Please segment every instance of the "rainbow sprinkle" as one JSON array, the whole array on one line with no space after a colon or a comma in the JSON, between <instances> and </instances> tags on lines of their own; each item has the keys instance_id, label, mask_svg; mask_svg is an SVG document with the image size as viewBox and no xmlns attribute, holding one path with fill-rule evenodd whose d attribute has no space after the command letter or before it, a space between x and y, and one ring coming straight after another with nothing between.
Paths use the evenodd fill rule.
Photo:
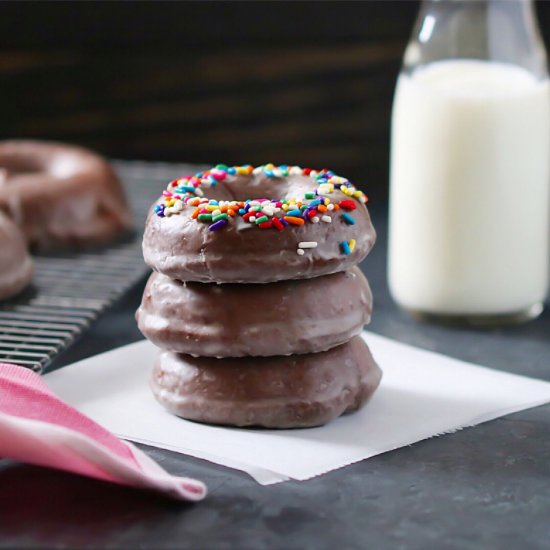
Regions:
<instances>
[{"instance_id":1,"label":"rainbow sprinkle","mask_svg":"<svg viewBox=\"0 0 550 550\"><path fill-rule=\"evenodd\" d=\"M190 217L201 223L207 223L209 231L216 231L222 229L235 219L239 218L261 230L273 229L277 231L281 231L292 225L297 229L307 223L331 223L334 216L339 215L347 225L355 225L356 220L349 212L357 209L357 202L365 204L368 200L365 194L359 190L348 180L327 169L317 170L296 166L268 164L256 167L250 165L234 166L219 164L209 170L176 179L169 183L163 194L162 202L154 206L154 213L161 218L190 212ZM215 200L207 198L207 190L221 181L241 176L261 175L271 178L281 178L293 175L308 176L314 180L318 187L312 192L306 192L303 197L273 199ZM353 253L357 241L352 240L340 244L341 251L346 255ZM297 250L300 256L308 249L317 247L317 242L301 242ZM330 196L338 191L348 197L337 201Z\"/></svg>"},{"instance_id":2,"label":"rainbow sprinkle","mask_svg":"<svg viewBox=\"0 0 550 550\"><path fill-rule=\"evenodd\" d=\"M342 214L342 218L344 219L346 223L350 225L354 225L356 223L355 219L351 215L346 212L343 212Z\"/></svg>"}]
</instances>

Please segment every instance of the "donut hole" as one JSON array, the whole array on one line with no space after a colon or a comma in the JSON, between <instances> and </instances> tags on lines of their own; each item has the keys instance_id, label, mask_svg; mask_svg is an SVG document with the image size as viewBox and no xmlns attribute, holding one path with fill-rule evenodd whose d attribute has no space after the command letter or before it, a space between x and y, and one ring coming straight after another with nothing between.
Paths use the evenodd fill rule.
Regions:
<instances>
[{"instance_id":1,"label":"donut hole","mask_svg":"<svg viewBox=\"0 0 550 550\"><path fill-rule=\"evenodd\" d=\"M21 176L29 174L39 174L45 170L41 167L36 165L28 164L11 164L3 163L0 167L0 180L6 180L15 176Z\"/></svg>"},{"instance_id":2,"label":"donut hole","mask_svg":"<svg viewBox=\"0 0 550 550\"><path fill-rule=\"evenodd\" d=\"M247 199L278 199L285 196L288 192L288 181L279 178L267 180L263 180L255 179L237 179L232 182L221 181L215 186L205 191L205 195L216 200L234 200L243 201Z\"/></svg>"},{"instance_id":3,"label":"donut hole","mask_svg":"<svg viewBox=\"0 0 550 550\"><path fill-rule=\"evenodd\" d=\"M249 199L253 200L258 199L279 200L283 198L297 198L302 197L306 192L310 192L316 187L312 179L308 177L297 176L286 178L270 178L266 177L244 178L238 178L232 181L220 181L216 185L205 191L205 196L211 199L218 200L234 200L243 201Z\"/></svg>"},{"instance_id":4,"label":"donut hole","mask_svg":"<svg viewBox=\"0 0 550 550\"><path fill-rule=\"evenodd\" d=\"M43 172L44 168L38 162L33 162L29 159L13 158L15 159L7 159L0 161L0 180L6 180L9 178L20 175L35 174Z\"/></svg>"}]
</instances>

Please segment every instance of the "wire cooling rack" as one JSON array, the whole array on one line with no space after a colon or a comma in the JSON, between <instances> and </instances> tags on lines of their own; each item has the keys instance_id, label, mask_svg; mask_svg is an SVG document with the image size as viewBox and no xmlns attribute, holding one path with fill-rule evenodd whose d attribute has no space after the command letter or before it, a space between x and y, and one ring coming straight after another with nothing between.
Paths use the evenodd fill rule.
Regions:
<instances>
[{"instance_id":1,"label":"wire cooling rack","mask_svg":"<svg viewBox=\"0 0 550 550\"><path fill-rule=\"evenodd\" d=\"M74 342L90 325L103 312L143 277L149 271L142 259L141 244L142 230L149 205L158 197L168 181L181 175L195 172L197 168L188 165L131 161L115 161L114 165L123 181L134 214L135 233L124 241L105 248L75 252L40 254L34 257L34 273L33 284L21 295L10 301L0 303L0 362L12 362L40 372L61 352Z\"/></svg>"}]
</instances>

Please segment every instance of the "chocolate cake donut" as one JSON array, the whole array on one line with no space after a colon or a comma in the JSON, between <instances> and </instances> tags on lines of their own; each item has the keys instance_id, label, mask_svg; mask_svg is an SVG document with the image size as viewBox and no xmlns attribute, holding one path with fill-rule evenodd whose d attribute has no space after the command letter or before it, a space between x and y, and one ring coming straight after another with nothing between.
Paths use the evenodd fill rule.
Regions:
<instances>
[{"instance_id":1,"label":"chocolate cake donut","mask_svg":"<svg viewBox=\"0 0 550 550\"><path fill-rule=\"evenodd\" d=\"M161 352L154 367L151 386L156 399L173 414L196 421L237 426L261 426L271 428L302 428L322 425L346 412L358 409L368 400L380 383L381 373L362 337L355 337L347 343L322 353L280 357L234 359L197 358L166 351Z\"/></svg>"},{"instance_id":2,"label":"chocolate cake donut","mask_svg":"<svg viewBox=\"0 0 550 550\"><path fill-rule=\"evenodd\" d=\"M0 208L20 226L30 245L42 247L65 245L95 244L111 240L130 226L131 217L120 182L110 165L102 158L88 150L70 145L32 141L16 140L0 142Z\"/></svg>"},{"instance_id":3,"label":"chocolate cake donut","mask_svg":"<svg viewBox=\"0 0 550 550\"><path fill-rule=\"evenodd\" d=\"M24 237L20 231L10 219L0 212L0 300L6 299L19 293L30 281L32 277L32 261L27 249Z\"/></svg>"},{"instance_id":4,"label":"chocolate cake donut","mask_svg":"<svg viewBox=\"0 0 550 550\"><path fill-rule=\"evenodd\" d=\"M294 166L274 166L269 164L260 167L219 165L213 169L171 182L160 201L151 209L146 225L143 243L144 259L153 269L174 279L189 281L228 283L264 283L287 279L310 278L346 270L364 259L375 242L376 235L366 208L366 197L347 180L328 170L315 171Z\"/></svg>"},{"instance_id":5,"label":"chocolate cake donut","mask_svg":"<svg viewBox=\"0 0 550 550\"><path fill-rule=\"evenodd\" d=\"M372 308L372 296L367 280L356 266L348 271L311 279L289 280L265 284L227 284L180 282L157 273L152 274L144 292L142 303L137 313L138 325L145 337L161 348L176 352L207 357L269 356L321 352L341 344L358 334L369 321Z\"/></svg>"}]
</instances>

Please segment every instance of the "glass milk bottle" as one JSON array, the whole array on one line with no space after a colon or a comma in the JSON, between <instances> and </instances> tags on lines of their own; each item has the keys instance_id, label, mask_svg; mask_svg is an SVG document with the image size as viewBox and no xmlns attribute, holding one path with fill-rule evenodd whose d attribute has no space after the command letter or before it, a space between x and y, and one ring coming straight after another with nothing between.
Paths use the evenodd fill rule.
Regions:
<instances>
[{"instance_id":1,"label":"glass milk bottle","mask_svg":"<svg viewBox=\"0 0 550 550\"><path fill-rule=\"evenodd\" d=\"M539 315L547 291L549 266L550 92L544 47L540 38L531 1L471 0L423 1L413 35L405 53L403 69L397 81L392 118L389 247L388 277L391 294L398 304L415 315L428 319L484 324L524 321Z\"/></svg>"}]
</instances>

